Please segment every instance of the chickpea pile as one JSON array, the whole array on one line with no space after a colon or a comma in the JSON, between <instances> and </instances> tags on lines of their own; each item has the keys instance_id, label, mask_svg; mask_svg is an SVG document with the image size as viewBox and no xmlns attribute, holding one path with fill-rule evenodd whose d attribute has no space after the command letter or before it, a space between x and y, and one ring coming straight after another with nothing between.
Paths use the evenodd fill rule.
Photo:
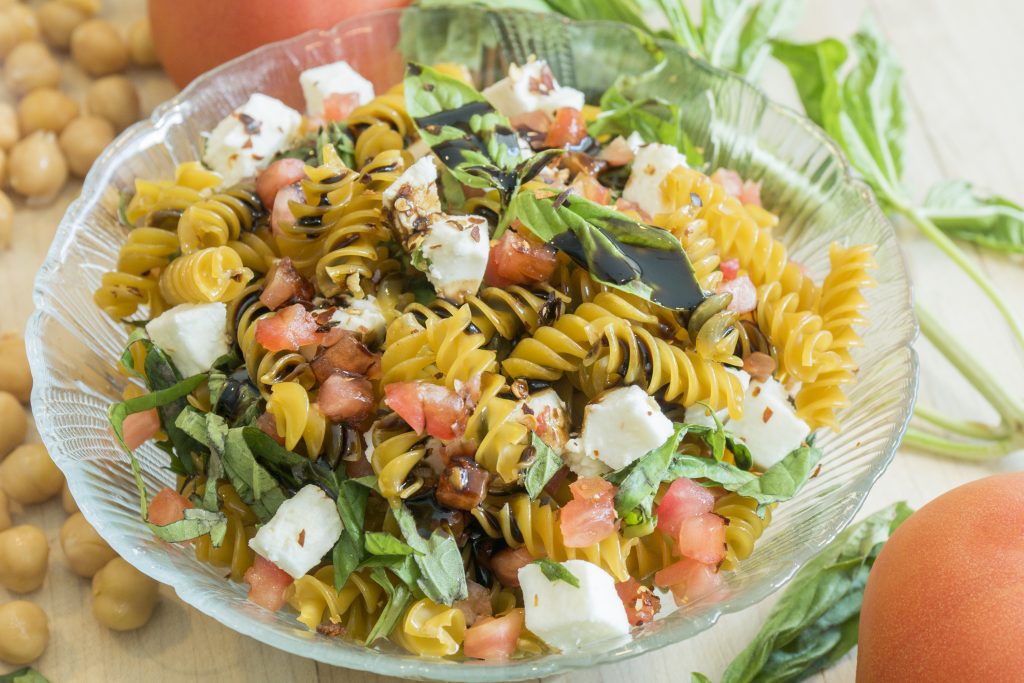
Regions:
<instances>
[{"instance_id":1,"label":"chickpea pile","mask_svg":"<svg viewBox=\"0 0 1024 683\"><path fill-rule=\"evenodd\" d=\"M145 68L157 65L148 19L139 19L124 31L98 16L100 0L47 0L33 7L16 2L0 2L0 73L8 91L17 101L5 101L0 95L0 249L8 248L12 239L15 204L7 193L12 191L31 204L42 204L54 200L71 176L83 178L98 156L117 134L140 118L140 102L134 84L122 74L131 65ZM63 51L79 70L95 79L82 102L61 90L64 65L58 54Z\"/></svg>"}]
</instances>

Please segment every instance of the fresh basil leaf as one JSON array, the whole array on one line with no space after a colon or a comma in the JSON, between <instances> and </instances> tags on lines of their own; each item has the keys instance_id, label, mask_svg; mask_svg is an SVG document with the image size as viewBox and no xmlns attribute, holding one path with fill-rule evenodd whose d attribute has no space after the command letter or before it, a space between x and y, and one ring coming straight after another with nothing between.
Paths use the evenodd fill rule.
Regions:
<instances>
[{"instance_id":1,"label":"fresh basil leaf","mask_svg":"<svg viewBox=\"0 0 1024 683\"><path fill-rule=\"evenodd\" d=\"M227 526L227 519L223 513L200 508L189 508L184 511L184 519L162 526L149 524L155 535L163 540L174 543L193 540L207 534L211 536L211 542L214 547L220 547L226 534Z\"/></svg>"},{"instance_id":2,"label":"fresh basil leaf","mask_svg":"<svg viewBox=\"0 0 1024 683\"><path fill-rule=\"evenodd\" d=\"M538 12L550 12L551 8L545 0L418 0L417 6L426 8L443 7L475 6L491 9L515 9Z\"/></svg>"},{"instance_id":3,"label":"fresh basil leaf","mask_svg":"<svg viewBox=\"0 0 1024 683\"><path fill-rule=\"evenodd\" d=\"M704 295L695 278L692 266L678 240L669 232L632 220L614 209L597 204L579 196L539 197L531 192L520 192L511 201L503 219L505 226L517 218L539 238L552 244L589 271L594 278L603 283L671 309L693 309L703 300Z\"/></svg>"},{"instance_id":4,"label":"fresh basil leaf","mask_svg":"<svg viewBox=\"0 0 1024 683\"><path fill-rule=\"evenodd\" d=\"M868 573L883 544L912 511L905 503L900 502L880 511L847 529L798 572L784 592L755 638L728 667L721 683L747 683L753 681L772 683L801 680L838 660L855 645L860 605Z\"/></svg>"},{"instance_id":5,"label":"fresh basil leaf","mask_svg":"<svg viewBox=\"0 0 1024 683\"><path fill-rule=\"evenodd\" d=\"M386 638L398 624L412 600L412 595L410 590L404 583L394 584L388 577L386 570L382 568L374 568L371 572L371 578L384 589L388 597L386 603L373 627L367 637L365 645L372 645L378 638Z\"/></svg>"},{"instance_id":6,"label":"fresh basil leaf","mask_svg":"<svg viewBox=\"0 0 1024 683\"><path fill-rule=\"evenodd\" d=\"M777 463L766 470L761 476L749 481L735 490L738 494L753 498L761 505L790 499L798 492L814 472L823 456L821 449L807 444L794 450Z\"/></svg>"},{"instance_id":7,"label":"fresh basil leaf","mask_svg":"<svg viewBox=\"0 0 1024 683\"><path fill-rule=\"evenodd\" d=\"M48 679L31 667L25 667L0 676L0 683L50 683Z\"/></svg>"},{"instance_id":8,"label":"fresh basil leaf","mask_svg":"<svg viewBox=\"0 0 1024 683\"><path fill-rule=\"evenodd\" d=\"M358 567L364 556L364 542L365 512L369 493L369 489L353 480L345 480L338 483L336 500L338 510L343 526L342 533L332 552L335 586L339 591L344 586L350 574Z\"/></svg>"},{"instance_id":9,"label":"fresh basil leaf","mask_svg":"<svg viewBox=\"0 0 1024 683\"><path fill-rule=\"evenodd\" d=\"M436 529L428 540L420 536L413 516L401 503L391 509L407 544L420 553L414 557L421 574L418 585L425 595L437 604L452 605L456 600L465 599L468 595L465 571L461 555L454 539Z\"/></svg>"},{"instance_id":10,"label":"fresh basil leaf","mask_svg":"<svg viewBox=\"0 0 1024 683\"><path fill-rule=\"evenodd\" d=\"M644 18L644 10L636 0L545 0L551 9L574 20L604 20L625 23L644 30L650 30Z\"/></svg>"},{"instance_id":11,"label":"fresh basil leaf","mask_svg":"<svg viewBox=\"0 0 1024 683\"><path fill-rule=\"evenodd\" d=\"M241 427L226 431L225 445L222 457L224 470L240 498L249 505L262 523L272 518L277 509L288 498L280 485L268 471L258 463L246 441Z\"/></svg>"},{"instance_id":12,"label":"fresh basil leaf","mask_svg":"<svg viewBox=\"0 0 1024 683\"><path fill-rule=\"evenodd\" d=\"M555 451L548 446L543 441L536 433L532 433L531 444L535 451L534 459L527 468L524 475L524 485L528 494L531 499L536 499L550 480L563 467L563 461Z\"/></svg>"},{"instance_id":13,"label":"fresh basil leaf","mask_svg":"<svg viewBox=\"0 0 1024 683\"><path fill-rule=\"evenodd\" d=\"M296 476L296 472L310 469L312 465L309 459L286 449L258 427L246 426L240 428L242 437L257 461L271 473L274 477L294 490L301 488L304 480L312 477L301 478Z\"/></svg>"},{"instance_id":14,"label":"fresh basil leaf","mask_svg":"<svg viewBox=\"0 0 1024 683\"><path fill-rule=\"evenodd\" d=\"M625 521L627 527L640 525L653 519L652 509L654 498L661 483L666 480L672 459L681 440L687 432L687 425L676 424L672 435L660 446L652 450L625 468L605 477L610 480L615 478L618 488L614 501L618 516Z\"/></svg>"},{"instance_id":15,"label":"fresh basil leaf","mask_svg":"<svg viewBox=\"0 0 1024 683\"><path fill-rule=\"evenodd\" d=\"M803 0L702 0L701 46L703 56L712 64L755 80L768 54L770 40L793 27L801 14L804 4Z\"/></svg>"},{"instance_id":16,"label":"fresh basil leaf","mask_svg":"<svg viewBox=\"0 0 1024 683\"><path fill-rule=\"evenodd\" d=\"M253 425L263 410L262 397L249 378L247 372L243 368L229 376L219 371L211 371L208 383L210 402L214 411L228 419L232 427Z\"/></svg>"},{"instance_id":17,"label":"fresh basil leaf","mask_svg":"<svg viewBox=\"0 0 1024 683\"><path fill-rule=\"evenodd\" d=\"M713 683L710 678L705 675L698 672L691 672L691 683Z\"/></svg>"},{"instance_id":18,"label":"fresh basil leaf","mask_svg":"<svg viewBox=\"0 0 1024 683\"><path fill-rule=\"evenodd\" d=\"M577 588L580 587L579 579L573 574L562 564L554 561L548 558L541 558L531 563L538 565L545 577L551 582L560 581L565 582Z\"/></svg>"},{"instance_id":19,"label":"fresh basil leaf","mask_svg":"<svg viewBox=\"0 0 1024 683\"><path fill-rule=\"evenodd\" d=\"M124 442L123 424L127 416L176 402L189 394L206 380L206 376L201 374L181 381L172 386L111 405L108 411L108 420L115 437L130 457L131 467L140 495L140 508L143 520L148 520L148 503L145 485L141 476L141 467L133 452Z\"/></svg>"},{"instance_id":20,"label":"fresh basil leaf","mask_svg":"<svg viewBox=\"0 0 1024 683\"><path fill-rule=\"evenodd\" d=\"M980 196L970 184L964 181L952 180L940 182L930 189L925 199L923 211L925 216L949 235L1003 253L1024 253L1024 206L999 196Z\"/></svg>"},{"instance_id":21,"label":"fresh basil leaf","mask_svg":"<svg viewBox=\"0 0 1024 683\"><path fill-rule=\"evenodd\" d=\"M320 166L323 162L323 150L328 146L333 146L339 157L349 168L355 168L354 146L352 136L343 123L330 122L325 126L320 127L317 131L309 133L295 145L277 154L275 159L286 158L296 158L311 166Z\"/></svg>"},{"instance_id":22,"label":"fresh basil leaf","mask_svg":"<svg viewBox=\"0 0 1024 683\"><path fill-rule=\"evenodd\" d=\"M192 455L197 449L198 444L176 426L175 422L178 416L188 405L186 397L182 396L176 400L162 405L157 408L162 427L173 447L174 456L188 475L193 475L198 472ZM177 385L183 379L167 354L146 338L135 342L144 345L146 351L144 366L147 385L151 392L157 391ZM206 374L198 375L205 378Z\"/></svg>"},{"instance_id":23,"label":"fresh basil leaf","mask_svg":"<svg viewBox=\"0 0 1024 683\"><path fill-rule=\"evenodd\" d=\"M827 131L836 128L835 118L842 105L840 97L839 71L847 61L848 53L846 46L839 40L829 38L812 44L799 44L776 40L772 46L773 56L789 70L806 114L809 118Z\"/></svg>"},{"instance_id":24,"label":"fresh basil leaf","mask_svg":"<svg viewBox=\"0 0 1024 683\"><path fill-rule=\"evenodd\" d=\"M366 551L372 555L388 555L392 556L401 555L415 555L417 551L391 534L383 532L366 532L364 539L364 544Z\"/></svg>"},{"instance_id":25,"label":"fresh basil leaf","mask_svg":"<svg viewBox=\"0 0 1024 683\"><path fill-rule=\"evenodd\" d=\"M703 425L689 425L689 431L703 440L710 449L715 460L722 460L727 447L733 454L737 466L744 470L749 470L753 465L753 459L748 447L725 429L716 412L708 407L708 413L715 423L714 427Z\"/></svg>"},{"instance_id":26,"label":"fresh basil leaf","mask_svg":"<svg viewBox=\"0 0 1024 683\"><path fill-rule=\"evenodd\" d=\"M520 162L516 169L516 174L520 185L523 185L533 179L550 163L556 158L564 154L566 150L558 148L552 148L537 152L530 157Z\"/></svg>"},{"instance_id":27,"label":"fresh basil leaf","mask_svg":"<svg viewBox=\"0 0 1024 683\"><path fill-rule=\"evenodd\" d=\"M516 169L521 159L518 137L505 116L496 111L478 91L470 85L424 65L409 63L404 83L407 109L421 136L442 162L461 183L480 189L499 189L506 198L511 196L518 187Z\"/></svg>"}]
</instances>

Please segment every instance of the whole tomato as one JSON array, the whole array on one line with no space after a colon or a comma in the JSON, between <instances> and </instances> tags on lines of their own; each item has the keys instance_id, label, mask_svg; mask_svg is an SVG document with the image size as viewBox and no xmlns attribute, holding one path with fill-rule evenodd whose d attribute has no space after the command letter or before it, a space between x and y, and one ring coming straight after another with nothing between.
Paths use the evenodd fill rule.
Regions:
<instances>
[{"instance_id":1,"label":"whole tomato","mask_svg":"<svg viewBox=\"0 0 1024 683\"><path fill-rule=\"evenodd\" d=\"M149 0L148 4L154 43L161 62L170 78L181 88L200 74L222 63L262 45L317 28L328 28L345 19L365 13L409 5L411 0L337 0L326 2L319 0Z\"/></svg>"}]
</instances>

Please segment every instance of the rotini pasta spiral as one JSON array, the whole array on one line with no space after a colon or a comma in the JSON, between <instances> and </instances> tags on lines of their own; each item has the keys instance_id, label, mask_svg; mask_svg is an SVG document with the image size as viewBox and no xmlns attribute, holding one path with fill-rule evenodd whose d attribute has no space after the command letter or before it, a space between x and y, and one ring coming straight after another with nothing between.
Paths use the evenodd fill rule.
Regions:
<instances>
[{"instance_id":1,"label":"rotini pasta spiral","mask_svg":"<svg viewBox=\"0 0 1024 683\"><path fill-rule=\"evenodd\" d=\"M673 563L679 558L674 546L674 542L660 530L655 529L652 533L635 539L633 543L627 559L627 565L631 575L641 580L647 579L655 573Z\"/></svg>"},{"instance_id":2,"label":"rotini pasta spiral","mask_svg":"<svg viewBox=\"0 0 1024 683\"><path fill-rule=\"evenodd\" d=\"M826 330L832 334L832 350L839 353L845 365L851 366L850 350L861 345L862 341L855 327L866 324L865 310L869 307L863 292L875 284L868 271L876 267L872 254L872 245L857 245L850 247L833 244L829 247L830 272L823 283L819 310Z\"/></svg>"},{"instance_id":3,"label":"rotini pasta spiral","mask_svg":"<svg viewBox=\"0 0 1024 683\"><path fill-rule=\"evenodd\" d=\"M855 382L854 372L842 364L834 368L820 372L813 381L803 383L795 398L796 414L813 429L825 427L838 431L839 423L836 413L847 407L850 403L845 394L844 387Z\"/></svg>"},{"instance_id":4,"label":"rotini pasta spiral","mask_svg":"<svg viewBox=\"0 0 1024 683\"><path fill-rule=\"evenodd\" d=\"M256 273L264 274L268 273L275 260L281 257L275 238L268 225L260 225L250 232L242 232L237 239L228 242L227 246L236 251L241 259L244 266Z\"/></svg>"},{"instance_id":5,"label":"rotini pasta spiral","mask_svg":"<svg viewBox=\"0 0 1024 683\"><path fill-rule=\"evenodd\" d=\"M255 534L258 519L252 511L241 499L233 487L228 482L221 482L217 488L221 503L221 510L227 518L227 531L224 539L219 547L214 547L208 534L199 538L195 541L195 551L197 559L217 567L230 568L230 579L237 582L242 581L246 570L254 563L254 553L247 544Z\"/></svg>"},{"instance_id":6,"label":"rotini pasta spiral","mask_svg":"<svg viewBox=\"0 0 1024 683\"><path fill-rule=\"evenodd\" d=\"M838 354L831 350L833 339L831 333L825 330L821 317L814 312L799 309L799 296L795 293L783 294L781 283L773 282L758 288L757 322L760 329L769 339L776 351L775 355L779 368L779 376L783 379L791 377L802 382L811 382L821 373L834 368L840 361Z\"/></svg>"},{"instance_id":7,"label":"rotini pasta spiral","mask_svg":"<svg viewBox=\"0 0 1024 683\"><path fill-rule=\"evenodd\" d=\"M414 603L409 607L391 635L392 639L410 653L423 656L440 657L454 655L459 651L466 629L466 615L458 608L435 604L425 597Z\"/></svg>"},{"instance_id":8,"label":"rotini pasta spiral","mask_svg":"<svg viewBox=\"0 0 1024 683\"><path fill-rule=\"evenodd\" d=\"M482 348L488 340L473 324L469 305L463 305L451 317L427 319L426 324L422 326L412 313L404 314L389 325L381 364L383 384L420 379L434 382L443 379L448 387L454 389L457 383L464 383L484 372L494 372L497 364L495 352Z\"/></svg>"},{"instance_id":9,"label":"rotini pasta spiral","mask_svg":"<svg viewBox=\"0 0 1024 683\"><path fill-rule=\"evenodd\" d=\"M394 130L403 138L407 138L413 128L413 122L407 111L403 84L399 83L389 89L383 94L377 96L369 102L356 108L351 114L347 121L348 126L358 134L364 130L378 123L384 123Z\"/></svg>"},{"instance_id":10,"label":"rotini pasta spiral","mask_svg":"<svg viewBox=\"0 0 1024 683\"><path fill-rule=\"evenodd\" d=\"M389 500L405 499L419 491L424 483L421 477L412 475L413 469L422 461L426 454L426 436L419 435L393 414L376 421L369 432L369 440L373 448L369 457L371 465L378 478L378 484L382 495Z\"/></svg>"},{"instance_id":11,"label":"rotini pasta spiral","mask_svg":"<svg viewBox=\"0 0 1024 683\"><path fill-rule=\"evenodd\" d=\"M324 621L344 626L346 635L364 642L378 617L383 605L383 588L371 579L365 570L351 573L341 591L335 590L333 582L334 567L329 565L317 570L314 574L301 577L289 587L286 597L288 604L299 613L297 620L314 632Z\"/></svg>"},{"instance_id":12,"label":"rotini pasta spiral","mask_svg":"<svg viewBox=\"0 0 1024 683\"><path fill-rule=\"evenodd\" d=\"M385 121L375 121L359 132L354 148L354 155L357 166L361 168L381 153L387 151L399 151L406 166L412 162L412 156L406 149L406 144L403 135Z\"/></svg>"},{"instance_id":13,"label":"rotini pasta spiral","mask_svg":"<svg viewBox=\"0 0 1024 683\"><path fill-rule=\"evenodd\" d=\"M178 222L178 236L182 254L190 254L204 248L222 246L239 239L242 231L251 231L256 221L265 214L258 196L253 191L239 187L214 194L208 198L193 203L184 210Z\"/></svg>"},{"instance_id":14,"label":"rotini pasta spiral","mask_svg":"<svg viewBox=\"0 0 1024 683\"><path fill-rule=\"evenodd\" d=\"M135 193L125 208L125 216L131 224L137 224L141 220L146 219L146 223L152 225L162 225L168 218L172 223L166 227L174 228L182 212L194 203L203 199L204 194L221 183L222 179L220 175L203 167L200 162L186 162L177 167L174 181L163 180L155 181L139 179L135 180Z\"/></svg>"},{"instance_id":15,"label":"rotini pasta spiral","mask_svg":"<svg viewBox=\"0 0 1024 683\"><path fill-rule=\"evenodd\" d=\"M722 569L728 571L735 570L740 562L748 558L753 552L755 542L760 538L771 519L771 509L765 509L763 518L758 516L756 512L758 505L754 499L734 493L729 493L716 501L714 512L727 520L726 533L726 556L722 564Z\"/></svg>"},{"instance_id":16,"label":"rotini pasta spiral","mask_svg":"<svg viewBox=\"0 0 1024 683\"><path fill-rule=\"evenodd\" d=\"M321 451L327 429L326 419L311 400L308 390L296 381L275 383L270 390L271 396L267 403L266 411L275 417L278 435L284 438L287 450L294 450L300 440L304 443L306 455L314 459Z\"/></svg>"},{"instance_id":17,"label":"rotini pasta spiral","mask_svg":"<svg viewBox=\"0 0 1024 683\"><path fill-rule=\"evenodd\" d=\"M565 546L558 518L558 510L549 504L530 500L526 494L516 494L503 501L475 509L472 513L486 533L494 538L502 538L511 547L525 546L530 555L536 558L546 557L561 562L571 559L581 559L594 563L610 573L618 582L627 579L629 575L627 561L636 539L626 539L618 532L591 546L584 548L573 548Z\"/></svg>"},{"instance_id":18,"label":"rotini pasta spiral","mask_svg":"<svg viewBox=\"0 0 1024 683\"><path fill-rule=\"evenodd\" d=\"M238 253L228 246L207 248L173 260L161 273L159 283L160 294L169 304L223 302L231 301L239 295L253 276L252 271L244 266Z\"/></svg>"},{"instance_id":19,"label":"rotini pasta spiral","mask_svg":"<svg viewBox=\"0 0 1024 683\"><path fill-rule=\"evenodd\" d=\"M549 286L538 286L532 290L520 285L513 285L506 288L486 287L477 295L467 297L464 305L470 308L472 322L488 341L496 335L504 339L513 340L523 333L532 334L542 325L558 318L562 313L569 298ZM444 299L438 298L427 304L413 303L405 311L412 312L425 322L430 319L451 317L457 313L460 307Z\"/></svg>"},{"instance_id":20,"label":"rotini pasta spiral","mask_svg":"<svg viewBox=\"0 0 1024 683\"><path fill-rule=\"evenodd\" d=\"M177 237L172 231L152 227L140 227L132 230L121 247L116 270L103 274L100 286L94 294L94 302L113 318L122 319L134 314L140 306L148 306L151 317L158 315L166 308L158 286L159 274L169 263L178 250Z\"/></svg>"},{"instance_id":21,"label":"rotini pasta spiral","mask_svg":"<svg viewBox=\"0 0 1024 683\"><path fill-rule=\"evenodd\" d=\"M488 373L481 382L481 395L467 425L466 434L478 444L475 456L476 461L488 471L498 475L503 482L510 483L517 481L528 462L524 462L523 456L531 440L529 428L517 418L518 402L497 395L505 388L504 378Z\"/></svg>"}]
</instances>

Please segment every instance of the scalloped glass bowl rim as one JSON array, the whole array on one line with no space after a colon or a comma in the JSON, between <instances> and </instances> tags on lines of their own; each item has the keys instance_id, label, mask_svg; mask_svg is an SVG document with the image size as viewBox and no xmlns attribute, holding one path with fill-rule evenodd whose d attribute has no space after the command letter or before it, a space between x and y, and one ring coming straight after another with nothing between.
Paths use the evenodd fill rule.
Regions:
<instances>
[{"instance_id":1,"label":"scalloped glass bowl rim","mask_svg":"<svg viewBox=\"0 0 1024 683\"><path fill-rule=\"evenodd\" d=\"M681 641L711 627L721 616L754 605L784 585L825 543L805 549L804 556L791 564L790 569L748 593L742 600L709 610L689 622L689 634L682 635L675 629L661 630L632 641L630 649L601 655L572 653L502 664L458 663L442 660L414 660L397 658L373 649L353 650L337 648L332 657L324 658L322 649L312 646L309 652L291 650L274 627L239 614L226 603L208 600L206 595L190 586L189 577L138 552L120 537L105 538L119 554L144 573L173 587L182 600L232 629L274 647L331 664L387 675L445 680L491 681L540 677L626 659ZM129 127L103 152L85 178L80 196L69 205L37 276L33 296L37 310L31 315L26 332L29 360L36 382L31 396L35 405L50 377L44 361L40 331L45 316L39 305L47 295L45 284L49 273L62 263L62 251L80 218L98 202L112 171L112 162L131 148L139 138L166 125L166 119L201 86L232 70L235 66L293 45L300 45L318 36L338 35L346 26L377 16L400 15L404 10L392 9L340 22L330 29L317 29L252 50L201 75L175 96L156 107L151 116ZM733 74L705 63L690 52L695 65L719 79L737 81L763 101L766 107L799 124L803 130L842 162L845 183L855 187L872 214L887 222L869 187L853 176L850 166L835 142L805 116L770 99L762 90ZM887 469L909 421L909 407L904 421L886 444L884 454L862 478L859 499L826 540L832 540L853 518L874 482ZM83 499L82 512L91 518L89 497L82 495L88 484L75 476L77 463L58 461L73 495ZM912 374L908 399L912 405L917 389L917 355L912 349L908 360ZM38 424L40 435L47 436L47 424ZM607 22L582 21L569 23L582 25ZM906 343L916 335L916 324Z\"/></svg>"}]
</instances>

